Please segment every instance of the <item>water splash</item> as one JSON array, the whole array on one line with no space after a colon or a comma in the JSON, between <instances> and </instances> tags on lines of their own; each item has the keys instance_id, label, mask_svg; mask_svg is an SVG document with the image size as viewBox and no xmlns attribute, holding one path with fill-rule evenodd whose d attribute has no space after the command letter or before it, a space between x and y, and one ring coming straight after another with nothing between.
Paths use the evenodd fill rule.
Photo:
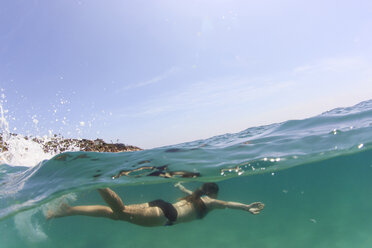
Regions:
<instances>
[{"instance_id":1,"label":"water splash","mask_svg":"<svg viewBox=\"0 0 372 248\"><path fill-rule=\"evenodd\" d=\"M20 236L24 239L29 241L30 242L39 242L47 240L47 236L43 230L37 218L33 217L39 213L39 209L33 209L21 213L15 216L14 219L15 226Z\"/></svg>"},{"instance_id":2,"label":"water splash","mask_svg":"<svg viewBox=\"0 0 372 248\"><path fill-rule=\"evenodd\" d=\"M9 175L8 173L8 177L18 178L23 178L12 186L5 189L3 187L2 192L10 195L14 195L24 188L26 181L36 173L41 161L50 159L54 156L60 153L59 147L50 147L50 149L45 149L51 141L62 140L62 138L52 136L52 132L50 131L48 136L35 138L24 136L20 134L11 134L7 114L9 111L3 108L6 102L4 93L1 94L0 107L0 164L6 164L15 167L19 166L24 167L29 167L34 169L29 169L29 173L24 173ZM42 228L37 217L42 211L44 215L48 208L54 207L63 200L69 199L70 201L74 201L74 195L70 194L60 199L53 201L47 205L22 212L14 217L14 224L20 236L21 237L30 242L40 242L45 241L48 237ZM73 143L63 147L65 151L78 151L80 148ZM21 204L26 208L38 201L39 197L26 201ZM32 119L36 128L39 121L36 119L37 115L33 115Z\"/></svg>"},{"instance_id":3,"label":"water splash","mask_svg":"<svg viewBox=\"0 0 372 248\"><path fill-rule=\"evenodd\" d=\"M61 153L60 147L48 147L51 149L45 149L49 143L57 143L63 139L62 137L57 137L53 135L51 130L49 130L49 134L42 137L35 137L25 136L21 134L14 134L10 132L10 127L7 114L9 111L4 108L6 102L6 97L3 89L1 89L2 93L0 103L0 142L1 140L0 149L0 165L2 163L13 166L17 166L32 167L44 160L49 159L58 154ZM73 142L63 147L63 151L78 151L81 149ZM32 119L36 129L39 121L36 115L32 115Z\"/></svg>"},{"instance_id":4,"label":"water splash","mask_svg":"<svg viewBox=\"0 0 372 248\"><path fill-rule=\"evenodd\" d=\"M47 234L44 231L40 222L41 218L37 216L42 214L45 217L47 217L49 211L55 212L61 205L66 203L70 204L76 201L77 197L75 193L71 193L55 199L47 204L41 206L37 208L33 209L17 214L14 218L14 223L17 230L20 236L24 239L30 242L35 243L41 242L47 240L48 238Z\"/></svg>"}]
</instances>

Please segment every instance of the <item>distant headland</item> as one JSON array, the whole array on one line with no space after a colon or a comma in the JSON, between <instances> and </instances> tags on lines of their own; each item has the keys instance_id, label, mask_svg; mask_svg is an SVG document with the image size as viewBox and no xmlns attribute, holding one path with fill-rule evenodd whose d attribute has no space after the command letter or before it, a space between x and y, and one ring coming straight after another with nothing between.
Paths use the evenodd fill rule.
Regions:
<instances>
[{"instance_id":1,"label":"distant headland","mask_svg":"<svg viewBox=\"0 0 372 248\"><path fill-rule=\"evenodd\" d=\"M55 134L53 137L44 138L40 137L36 137L22 136L22 138L26 140L30 140L36 143L40 144L45 152L52 152L61 153L66 151L77 150L81 151L102 152L119 152L138 151L143 149L135 146L122 144L123 143L107 143L101 139L90 140L88 139L80 139L64 138ZM8 145L3 138L3 134L0 133L0 152L8 151ZM9 134L13 137L17 137L17 134Z\"/></svg>"}]
</instances>

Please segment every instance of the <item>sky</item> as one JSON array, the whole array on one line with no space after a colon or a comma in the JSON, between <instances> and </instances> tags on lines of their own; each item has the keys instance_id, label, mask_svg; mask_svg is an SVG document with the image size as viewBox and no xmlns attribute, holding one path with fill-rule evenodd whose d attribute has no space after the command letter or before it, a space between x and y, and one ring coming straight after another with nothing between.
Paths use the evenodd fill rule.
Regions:
<instances>
[{"instance_id":1,"label":"sky","mask_svg":"<svg viewBox=\"0 0 372 248\"><path fill-rule=\"evenodd\" d=\"M321 0L306 1L296 0L224 0L184 1L60 0L14 0L0 2L0 87L1 101L11 132L26 135L44 135L57 134L72 138L102 138L108 142L117 142L150 148L207 138L221 134L238 132L250 127L314 116L333 108L350 106L372 98L372 0L345 1Z\"/></svg>"}]
</instances>

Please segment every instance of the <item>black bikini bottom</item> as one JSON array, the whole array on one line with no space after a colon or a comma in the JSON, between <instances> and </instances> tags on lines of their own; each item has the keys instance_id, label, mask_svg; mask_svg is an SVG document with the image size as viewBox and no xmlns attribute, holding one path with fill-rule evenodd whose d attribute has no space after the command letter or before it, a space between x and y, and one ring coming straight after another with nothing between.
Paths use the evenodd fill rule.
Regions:
<instances>
[{"instance_id":1,"label":"black bikini bottom","mask_svg":"<svg viewBox=\"0 0 372 248\"><path fill-rule=\"evenodd\" d=\"M178 214L177 210L174 207L171 203L167 202L163 201L165 200L157 199L159 200L155 200L148 203L150 207L159 207L162 211L164 215L168 220L169 221L165 224L168 225L173 225L173 222L175 222L177 218Z\"/></svg>"}]
</instances>

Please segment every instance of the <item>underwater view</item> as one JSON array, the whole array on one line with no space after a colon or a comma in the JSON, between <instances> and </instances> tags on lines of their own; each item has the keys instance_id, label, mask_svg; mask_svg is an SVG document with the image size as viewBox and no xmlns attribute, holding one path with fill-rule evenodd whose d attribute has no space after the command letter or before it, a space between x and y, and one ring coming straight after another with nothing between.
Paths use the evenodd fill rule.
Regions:
<instances>
[{"instance_id":1,"label":"underwater view","mask_svg":"<svg viewBox=\"0 0 372 248\"><path fill-rule=\"evenodd\" d=\"M20 136L8 135L3 122L3 140L9 144L9 150L1 152L0 179L0 243L3 248L29 247L235 247L287 248L292 247L336 247L340 248L359 247L370 247L372 243L372 179L372 100L346 108L337 108L308 119L287 121L270 125L250 128L238 133L224 135L177 145L138 151L115 153L82 152L72 148L70 152L44 152L40 145ZM222 209L211 212L203 219L169 226L145 227L122 221L84 216L73 216L46 220L48 212L57 210L64 204L75 205L106 205L96 189L109 187L119 195L125 204L138 204L160 199L173 203L186 195L174 185L179 182L192 191L205 182L216 182L220 189L218 199L243 203L262 202L266 206L259 214L253 215L248 212L231 209Z\"/></svg>"}]
</instances>

